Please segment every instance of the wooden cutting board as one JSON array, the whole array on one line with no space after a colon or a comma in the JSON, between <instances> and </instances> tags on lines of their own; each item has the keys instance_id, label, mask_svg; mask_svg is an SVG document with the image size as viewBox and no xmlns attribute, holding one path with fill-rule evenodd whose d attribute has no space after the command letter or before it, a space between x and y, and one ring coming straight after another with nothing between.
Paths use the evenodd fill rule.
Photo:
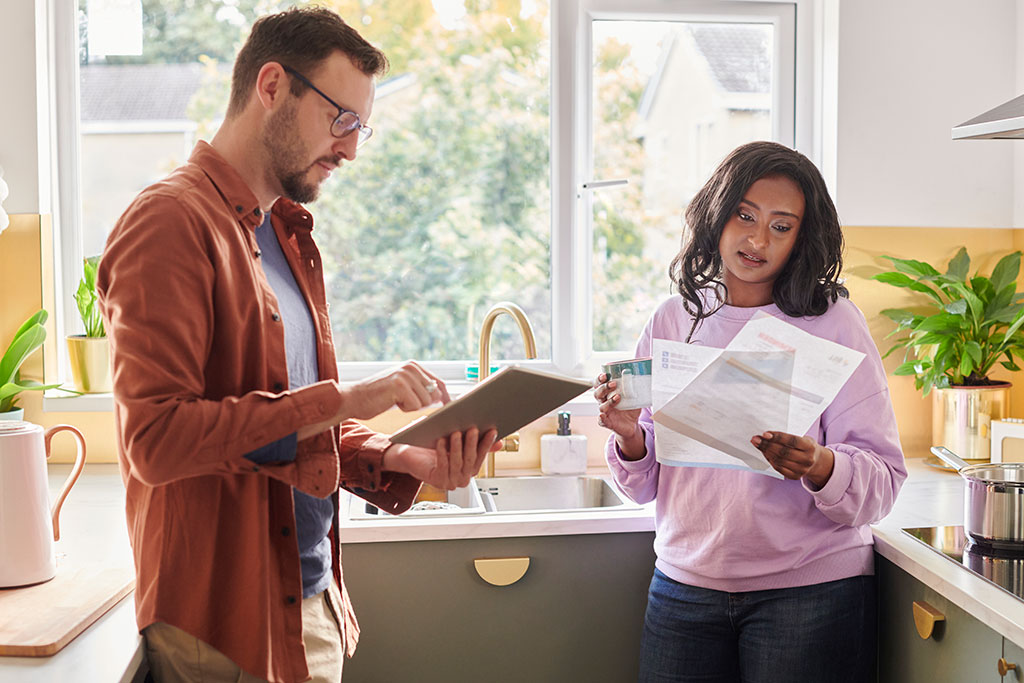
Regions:
<instances>
[{"instance_id":1,"label":"wooden cutting board","mask_svg":"<svg viewBox=\"0 0 1024 683\"><path fill-rule=\"evenodd\" d=\"M69 557L59 557L57 573L54 579L43 583L21 588L0 589L0 655L37 657L55 654L134 589L134 570L130 567L113 567L94 564L79 564Z\"/></svg>"}]
</instances>

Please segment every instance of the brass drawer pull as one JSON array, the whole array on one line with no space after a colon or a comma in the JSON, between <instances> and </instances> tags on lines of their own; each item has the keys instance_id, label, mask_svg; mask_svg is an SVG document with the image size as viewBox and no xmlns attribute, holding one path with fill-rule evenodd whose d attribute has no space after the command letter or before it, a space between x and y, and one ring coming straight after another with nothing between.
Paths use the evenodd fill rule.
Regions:
<instances>
[{"instance_id":1,"label":"brass drawer pull","mask_svg":"<svg viewBox=\"0 0 1024 683\"><path fill-rule=\"evenodd\" d=\"M523 577L529 567L530 557L513 557L511 558L480 558L474 560L474 565L477 572L482 579L495 586L506 586L515 583Z\"/></svg>"},{"instance_id":2,"label":"brass drawer pull","mask_svg":"<svg viewBox=\"0 0 1024 683\"><path fill-rule=\"evenodd\" d=\"M1000 657L997 664L997 669L1000 676L1005 676L1011 671L1017 669L1017 664L1009 662L1004 658Z\"/></svg>"},{"instance_id":3,"label":"brass drawer pull","mask_svg":"<svg viewBox=\"0 0 1024 683\"><path fill-rule=\"evenodd\" d=\"M913 612L916 629L922 639L927 639L931 637L936 623L945 620L944 615L925 601L913 601Z\"/></svg>"}]
</instances>

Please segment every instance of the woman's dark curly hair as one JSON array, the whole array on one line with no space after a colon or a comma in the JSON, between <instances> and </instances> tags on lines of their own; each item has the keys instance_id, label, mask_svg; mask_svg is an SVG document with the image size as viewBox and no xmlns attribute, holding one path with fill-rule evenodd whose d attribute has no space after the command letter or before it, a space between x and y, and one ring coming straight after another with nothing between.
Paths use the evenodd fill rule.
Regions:
<instances>
[{"instance_id":1,"label":"woman's dark curly hair","mask_svg":"<svg viewBox=\"0 0 1024 683\"><path fill-rule=\"evenodd\" d=\"M801 188L805 199L805 210L797 240L786 264L773 284L772 297L775 304L787 315L797 317L821 315L839 296L848 297L847 289L838 281L842 266L843 238L838 216L821 174L811 161L798 152L778 143L760 141L746 144L735 149L720 164L707 182L688 204L684 214L685 228L684 245L669 266L669 275L683 298L685 310L695 318L687 339L688 342L701 321L716 312L725 303L727 292L722 277L722 260L719 251L719 241L726 222L732 217L750 186L764 176L780 175L790 178ZM719 303L709 310L702 290L715 290Z\"/></svg>"}]
</instances>

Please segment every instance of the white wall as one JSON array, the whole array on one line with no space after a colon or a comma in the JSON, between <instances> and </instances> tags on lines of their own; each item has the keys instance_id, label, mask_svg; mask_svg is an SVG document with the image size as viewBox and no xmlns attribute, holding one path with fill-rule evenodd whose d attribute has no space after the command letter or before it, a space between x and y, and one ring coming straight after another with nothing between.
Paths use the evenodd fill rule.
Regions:
<instances>
[{"instance_id":1,"label":"white wall","mask_svg":"<svg viewBox=\"0 0 1024 683\"><path fill-rule=\"evenodd\" d=\"M10 197L3 203L7 213L48 213L50 200L49 187L49 142L45 71L37 72L38 53L46 51L46 0L0 0L0 164L4 169L4 177L10 187Z\"/></svg>"},{"instance_id":2,"label":"white wall","mask_svg":"<svg viewBox=\"0 0 1024 683\"><path fill-rule=\"evenodd\" d=\"M1014 163L1023 142L1005 140L951 141L951 128L1019 94L1017 87L1018 0L989 0L967 3L957 0L842 0L840 9L837 204L843 224L864 226L1021 227L1014 219Z\"/></svg>"}]
</instances>

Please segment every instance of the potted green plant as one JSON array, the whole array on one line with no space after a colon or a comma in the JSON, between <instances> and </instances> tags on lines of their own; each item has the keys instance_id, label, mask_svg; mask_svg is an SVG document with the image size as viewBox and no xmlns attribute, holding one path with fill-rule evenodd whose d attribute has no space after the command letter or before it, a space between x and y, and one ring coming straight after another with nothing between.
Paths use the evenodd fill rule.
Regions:
<instances>
[{"instance_id":1,"label":"potted green plant","mask_svg":"<svg viewBox=\"0 0 1024 683\"><path fill-rule=\"evenodd\" d=\"M47 311L41 309L26 320L16 332L0 360L0 420L22 420L24 415L24 410L16 405L20 393L29 390L38 391L56 387L56 384L45 385L35 381L20 379L20 368L28 357L43 344L46 336L45 323L48 317Z\"/></svg>"},{"instance_id":2,"label":"potted green plant","mask_svg":"<svg viewBox=\"0 0 1024 683\"><path fill-rule=\"evenodd\" d=\"M111 391L111 382L109 364L109 349L102 318L99 311L96 290L96 275L100 257L95 256L83 259L83 276L74 295L79 313L85 329L85 335L68 335L67 340L72 376L77 389L83 393L102 393Z\"/></svg>"},{"instance_id":3,"label":"potted green plant","mask_svg":"<svg viewBox=\"0 0 1024 683\"><path fill-rule=\"evenodd\" d=\"M961 247L942 273L926 262L882 256L893 263L895 270L875 275L875 280L924 294L923 305L909 309L886 309L881 312L896 323L896 329L888 336L900 335L884 356L903 348L905 357L893 374L915 377L915 385L926 396L933 391L933 444L946 446L967 460L989 460L989 422L1007 416L1010 383L994 379L989 374L998 364L1011 371L1020 370L1017 361L1024 353L1024 295L1016 290L1022 252L1016 251L1002 257L989 276L970 272L971 260L965 248Z\"/></svg>"}]
</instances>

